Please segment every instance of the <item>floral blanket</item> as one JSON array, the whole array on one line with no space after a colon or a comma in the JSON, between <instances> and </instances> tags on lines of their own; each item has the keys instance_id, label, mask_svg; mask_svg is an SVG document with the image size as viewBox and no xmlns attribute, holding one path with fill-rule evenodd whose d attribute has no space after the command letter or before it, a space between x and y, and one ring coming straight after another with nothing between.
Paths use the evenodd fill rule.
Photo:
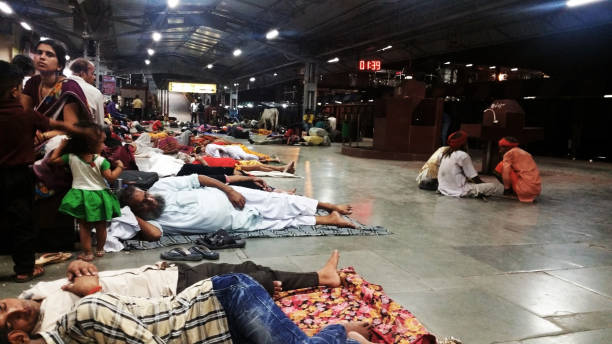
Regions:
<instances>
[{"instance_id":1,"label":"floral blanket","mask_svg":"<svg viewBox=\"0 0 612 344\"><path fill-rule=\"evenodd\" d=\"M326 325L343 321L370 321L373 325L371 341L375 343L398 344L436 344L436 338L407 310L389 298L384 292L381 286L369 283L356 273L352 266L341 270L341 277L344 282L342 287L332 288L321 287L301 289L278 293L275 297L276 302L286 315L306 333L310 336L315 334Z\"/></svg>"}]
</instances>

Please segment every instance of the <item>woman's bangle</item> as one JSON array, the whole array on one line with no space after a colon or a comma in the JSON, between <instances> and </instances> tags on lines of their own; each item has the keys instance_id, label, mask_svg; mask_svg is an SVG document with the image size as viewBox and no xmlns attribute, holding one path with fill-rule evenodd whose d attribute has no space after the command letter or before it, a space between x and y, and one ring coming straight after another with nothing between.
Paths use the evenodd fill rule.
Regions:
<instances>
[{"instance_id":1,"label":"woman's bangle","mask_svg":"<svg viewBox=\"0 0 612 344\"><path fill-rule=\"evenodd\" d=\"M90 290L86 295L90 295L98 292L102 290L102 286L99 285L95 287Z\"/></svg>"}]
</instances>

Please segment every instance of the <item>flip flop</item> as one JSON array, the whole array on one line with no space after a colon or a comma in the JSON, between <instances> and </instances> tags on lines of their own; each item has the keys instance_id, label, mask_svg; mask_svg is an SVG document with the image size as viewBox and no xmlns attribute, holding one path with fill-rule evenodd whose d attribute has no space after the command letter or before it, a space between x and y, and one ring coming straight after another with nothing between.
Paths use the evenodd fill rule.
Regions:
<instances>
[{"instance_id":1,"label":"flip flop","mask_svg":"<svg viewBox=\"0 0 612 344\"><path fill-rule=\"evenodd\" d=\"M210 249L240 248L244 247L247 243L245 241L231 236L226 231L221 229L214 233L207 235L203 238L197 239L196 244L205 246Z\"/></svg>"},{"instance_id":2,"label":"flip flop","mask_svg":"<svg viewBox=\"0 0 612 344\"><path fill-rule=\"evenodd\" d=\"M166 252L161 253L161 258L165 260L174 261L200 261L205 257L201 253L196 250L193 250L193 247L188 250L184 248L176 248Z\"/></svg>"},{"instance_id":3,"label":"flip flop","mask_svg":"<svg viewBox=\"0 0 612 344\"><path fill-rule=\"evenodd\" d=\"M72 253L64 252L58 252L56 253L45 253L40 256L35 262L36 265L45 266L43 265L58 263L65 261L73 257Z\"/></svg>"},{"instance_id":4,"label":"flip flop","mask_svg":"<svg viewBox=\"0 0 612 344\"><path fill-rule=\"evenodd\" d=\"M17 283L23 283L28 282L36 278L40 277L44 275L45 271L42 267L43 266L37 266L35 265L34 269L40 268L39 273L35 273L36 269L30 273L26 274L26 278L20 278L16 275L13 276L13 281Z\"/></svg>"},{"instance_id":5,"label":"flip flop","mask_svg":"<svg viewBox=\"0 0 612 344\"><path fill-rule=\"evenodd\" d=\"M203 257L205 259L211 260L215 260L219 259L219 253L215 252L204 246L194 246L189 249L192 252L196 252L200 253Z\"/></svg>"}]
</instances>

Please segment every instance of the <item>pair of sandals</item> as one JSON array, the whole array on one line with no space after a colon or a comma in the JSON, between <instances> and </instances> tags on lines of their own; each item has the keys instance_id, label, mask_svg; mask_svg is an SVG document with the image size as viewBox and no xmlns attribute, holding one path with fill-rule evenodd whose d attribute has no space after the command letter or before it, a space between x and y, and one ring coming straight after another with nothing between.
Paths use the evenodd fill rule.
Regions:
<instances>
[{"instance_id":1,"label":"pair of sandals","mask_svg":"<svg viewBox=\"0 0 612 344\"><path fill-rule=\"evenodd\" d=\"M49 264L59 263L68 260L73 257L72 253L64 252L58 252L54 253L46 253L41 255L35 262L32 272L25 274L18 274L13 276L13 281L17 283L23 283L28 282L36 278L43 276L45 272L43 266Z\"/></svg>"},{"instance_id":2,"label":"pair of sandals","mask_svg":"<svg viewBox=\"0 0 612 344\"><path fill-rule=\"evenodd\" d=\"M187 249L185 248L175 248L169 251L161 253L161 258L165 260L174 261L201 261L202 259L215 260L219 259L219 254L210 250L206 247L196 245Z\"/></svg>"},{"instance_id":3,"label":"pair of sandals","mask_svg":"<svg viewBox=\"0 0 612 344\"><path fill-rule=\"evenodd\" d=\"M204 246L210 249L242 248L245 247L246 243L245 241L236 236L232 236L226 231L221 229L213 233L207 234L202 238L196 240L196 244Z\"/></svg>"}]
</instances>

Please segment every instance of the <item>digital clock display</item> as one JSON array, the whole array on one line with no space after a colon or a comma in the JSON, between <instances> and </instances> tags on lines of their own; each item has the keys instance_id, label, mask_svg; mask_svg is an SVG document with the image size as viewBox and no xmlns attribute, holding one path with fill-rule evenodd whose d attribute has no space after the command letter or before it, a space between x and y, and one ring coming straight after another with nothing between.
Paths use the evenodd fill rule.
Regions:
<instances>
[{"instance_id":1,"label":"digital clock display","mask_svg":"<svg viewBox=\"0 0 612 344\"><path fill-rule=\"evenodd\" d=\"M359 70L377 71L381 70L381 61L379 60L360 60L359 63Z\"/></svg>"}]
</instances>

